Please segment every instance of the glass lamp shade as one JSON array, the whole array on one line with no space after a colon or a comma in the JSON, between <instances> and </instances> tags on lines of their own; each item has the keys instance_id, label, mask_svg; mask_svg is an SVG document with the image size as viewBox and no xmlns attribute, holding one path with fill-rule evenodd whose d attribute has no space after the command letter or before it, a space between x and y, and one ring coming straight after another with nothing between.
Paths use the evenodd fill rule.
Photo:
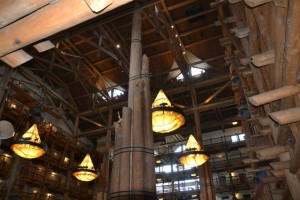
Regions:
<instances>
[{"instance_id":1,"label":"glass lamp shade","mask_svg":"<svg viewBox=\"0 0 300 200\"><path fill-rule=\"evenodd\" d=\"M11 149L19 156L28 159L32 159L37 158L45 154L46 152L45 146L41 143L41 141L36 124L34 124L27 132L23 134L21 138L13 143L11 147Z\"/></svg>"},{"instance_id":2,"label":"glass lamp shade","mask_svg":"<svg viewBox=\"0 0 300 200\"><path fill-rule=\"evenodd\" d=\"M168 133L173 131L179 128L184 125L185 121L185 118L183 112L179 108L172 106L170 102L162 90L160 90L157 96L152 105L152 128L154 132L159 133Z\"/></svg>"},{"instance_id":3,"label":"glass lamp shade","mask_svg":"<svg viewBox=\"0 0 300 200\"><path fill-rule=\"evenodd\" d=\"M209 155L207 154L203 151L190 151L192 152L187 152L182 156L179 158L179 162L184 165L190 167L194 167L199 166L203 164L209 160Z\"/></svg>"},{"instance_id":4,"label":"glass lamp shade","mask_svg":"<svg viewBox=\"0 0 300 200\"><path fill-rule=\"evenodd\" d=\"M95 169L90 156L91 155L87 154L81 163L76 169L73 173L73 177L74 175L78 180L87 182L95 179L99 176L98 175Z\"/></svg>"},{"instance_id":5,"label":"glass lamp shade","mask_svg":"<svg viewBox=\"0 0 300 200\"><path fill-rule=\"evenodd\" d=\"M209 160L209 156L205 151L201 150L201 147L193 135L190 135L188 140L187 143L185 151L187 151L179 158L179 162L184 165L190 167L194 167L199 166L203 164Z\"/></svg>"}]
</instances>

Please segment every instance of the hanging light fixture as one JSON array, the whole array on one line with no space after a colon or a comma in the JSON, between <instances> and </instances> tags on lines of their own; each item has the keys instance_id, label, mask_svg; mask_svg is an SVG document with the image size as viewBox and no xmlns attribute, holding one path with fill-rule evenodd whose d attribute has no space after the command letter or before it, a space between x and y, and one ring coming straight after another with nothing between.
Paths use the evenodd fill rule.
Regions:
<instances>
[{"instance_id":1,"label":"hanging light fixture","mask_svg":"<svg viewBox=\"0 0 300 200\"><path fill-rule=\"evenodd\" d=\"M38 129L36 124L34 124L28 131L23 134L21 138L16 141L12 144L11 148L15 153L21 157L28 159L38 158L39 157L46 153L46 147L41 141L39 134Z\"/></svg>"},{"instance_id":2,"label":"hanging light fixture","mask_svg":"<svg viewBox=\"0 0 300 200\"><path fill-rule=\"evenodd\" d=\"M194 167L199 166L203 164L209 160L209 155L202 149L201 148L199 144L196 140L193 135L190 135L188 140L187 143L185 151L181 157L179 158L179 162L184 165L190 167Z\"/></svg>"},{"instance_id":3,"label":"hanging light fixture","mask_svg":"<svg viewBox=\"0 0 300 200\"><path fill-rule=\"evenodd\" d=\"M87 182L90 181L91 181L98 177L98 174L95 169L93 163L89 154L87 154L81 163L76 169L73 173L73 177L74 175L78 180Z\"/></svg>"},{"instance_id":4,"label":"hanging light fixture","mask_svg":"<svg viewBox=\"0 0 300 200\"><path fill-rule=\"evenodd\" d=\"M152 128L154 132L159 133L168 133L177 129L184 125L185 121L185 118L183 113L181 109L177 107L172 106L171 103L162 90L160 90L157 96L152 104Z\"/></svg>"}]
</instances>

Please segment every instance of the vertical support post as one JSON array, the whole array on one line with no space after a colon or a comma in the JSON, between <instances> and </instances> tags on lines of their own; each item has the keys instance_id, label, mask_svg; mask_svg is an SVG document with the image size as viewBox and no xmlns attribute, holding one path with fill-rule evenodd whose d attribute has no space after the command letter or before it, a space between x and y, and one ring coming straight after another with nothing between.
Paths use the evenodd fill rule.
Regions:
<instances>
[{"instance_id":1,"label":"vertical support post","mask_svg":"<svg viewBox=\"0 0 300 200\"><path fill-rule=\"evenodd\" d=\"M130 168L131 165L130 160L130 154L129 150L131 140L130 136L131 136L130 132L131 128L132 115L132 111L131 109L127 107L123 107L122 116L123 121L122 122L122 136L120 150L115 152L120 155L120 166L119 183L119 188L120 189L115 192L130 191L130 177L131 179Z\"/></svg>"},{"instance_id":2,"label":"vertical support post","mask_svg":"<svg viewBox=\"0 0 300 200\"><path fill-rule=\"evenodd\" d=\"M74 164L74 159L75 153L73 150L71 153L70 160L69 171L68 169L66 180L66 184L65 189L66 187L67 192L64 193L63 200L68 200L69 198L69 193L70 183L72 178L72 174L71 169Z\"/></svg>"},{"instance_id":3,"label":"vertical support post","mask_svg":"<svg viewBox=\"0 0 300 200\"><path fill-rule=\"evenodd\" d=\"M209 162L206 162L206 163L199 167L200 175L201 179L201 186L200 199L211 200L215 199L214 198L214 196L212 188L212 180L211 182L212 177L211 176ZM203 146L202 142L201 127L200 120L200 116L198 111L194 111L194 115L196 131L196 139L199 143L202 148ZM197 98L195 88L191 88L190 93L191 91L192 103L195 108L197 105Z\"/></svg>"},{"instance_id":4,"label":"vertical support post","mask_svg":"<svg viewBox=\"0 0 300 200\"><path fill-rule=\"evenodd\" d=\"M156 189L155 167L154 149L153 142L152 120L152 115L151 106L152 102L150 88L149 60L147 56L143 54L142 65L142 72L143 80L145 85L144 90L144 116L145 144L145 148L154 153L152 154L145 154L145 190L148 191L155 191Z\"/></svg>"},{"instance_id":5,"label":"vertical support post","mask_svg":"<svg viewBox=\"0 0 300 200\"><path fill-rule=\"evenodd\" d=\"M7 185L7 190L4 200L8 200L9 198L10 193L13 187L14 183L16 180L19 169L18 169L20 165L21 160L20 157L15 154L13 156L15 157L12 169L11 168L9 179ZM30 124L28 121L25 126L25 130L29 130L28 129L30 125ZM14 136L16 140L16 137L19 135L17 134Z\"/></svg>"},{"instance_id":6,"label":"vertical support post","mask_svg":"<svg viewBox=\"0 0 300 200\"><path fill-rule=\"evenodd\" d=\"M109 186L109 171L110 165L109 154L109 150L111 146L111 136L112 132L109 128L107 131L105 142L106 141L105 145L105 149L103 155L103 161L100 165L100 169L99 184L99 189L97 195L97 200L107 200L108 196ZM109 127L112 126L113 111L111 108L109 111L108 121L108 125Z\"/></svg>"},{"instance_id":7,"label":"vertical support post","mask_svg":"<svg viewBox=\"0 0 300 200\"><path fill-rule=\"evenodd\" d=\"M155 186L154 154L153 147L153 140L151 116L151 102L149 76L147 77L149 71L148 66L148 61L146 57L144 57L144 68L142 71L142 54L141 31L142 20L140 7L140 3L136 0L133 14L131 42L130 65L128 100L128 107L123 107L122 134L122 138L121 147L115 151L114 156L120 155L120 163L118 164L120 169L118 183L119 183L118 188L112 190L110 198L112 199L125 200L129 199L134 200L151 199L156 199ZM116 180L112 179L112 187L116 184Z\"/></svg>"},{"instance_id":8,"label":"vertical support post","mask_svg":"<svg viewBox=\"0 0 300 200\"><path fill-rule=\"evenodd\" d=\"M299 191L300 186L300 182L298 177L297 174L292 174L289 169L285 169L283 170L285 175L290 192L293 199L298 199L300 195L300 189ZM281 161L289 161L291 159L290 154L289 152L286 152L279 155L280 162Z\"/></svg>"},{"instance_id":9,"label":"vertical support post","mask_svg":"<svg viewBox=\"0 0 300 200\"><path fill-rule=\"evenodd\" d=\"M119 191L120 169L122 167L120 166L121 158L121 154L116 154L117 150L119 150L121 147L122 134L121 129L121 124L119 123L114 123L115 131L114 147L115 149L113 159L113 163L111 177L110 195L112 196L115 193Z\"/></svg>"},{"instance_id":10,"label":"vertical support post","mask_svg":"<svg viewBox=\"0 0 300 200\"><path fill-rule=\"evenodd\" d=\"M4 66L5 68L4 72L1 78L0 85L0 103L1 101L0 106L0 116L1 118L2 114L6 100L7 92L7 87L9 82L12 75L13 69L11 67L5 66Z\"/></svg>"},{"instance_id":11,"label":"vertical support post","mask_svg":"<svg viewBox=\"0 0 300 200\"><path fill-rule=\"evenodd\" d=\"M10 173L9 179L7 185L7 191L4 199L7 200L9 199L9 196L12 189L17 176L18 170L20 163L20 157L19 157L16 155L13 156L15 157L13 167Z\"/></svg>"}]
</instances>

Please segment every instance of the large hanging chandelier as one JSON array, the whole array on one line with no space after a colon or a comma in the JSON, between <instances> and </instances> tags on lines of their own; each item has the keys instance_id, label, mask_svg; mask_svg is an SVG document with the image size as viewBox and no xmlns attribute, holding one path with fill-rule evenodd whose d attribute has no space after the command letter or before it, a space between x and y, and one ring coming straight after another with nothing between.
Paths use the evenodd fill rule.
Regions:
<instances>
[{"instance_id":1,"label":"large hanging chandelier","mask_svg":"<svg viewBox=\"0 0 300 200\"><path fill-rule=\"evenodd\" d=\"M181 109L177 107L172 106L171 103L162 90L160 90L157 96L152 104L152 128L154 132L159 133L168 133L177 129L184 125L185 121L185 118L183 113Z\"/></svg>"},{"instance_id":2,"label":"large hanging chandelier","mask_svg":"<svg viewBox=\"0 0 300 200\"><path fill-rule=\"evenodd\" d=\"M194 167L199 166L203 164L209 160L209 155L204 151L196 140L193 135L190 135L186 146L185 151L181 157L179 158L179 162L184 165L190 167Z\"/></svg>"},{"instance_id":3,"label":"large hanging chandelier","mask_svg":"<svg viewBox=\"0 0 300 200\"><path fill-rule=\"evenodd\" d=\"M46 147L41 141L39 134L38 129L36 124L34 124L28 131L23 134L21 138L16 141L12 144L11 149L19 156L28 159L38 158L39 157L46 153Z\"/></svg>"},{"instance_id":4,"label":"large hanging chandelier","mask_svg":"<svg viewBox=\"0 0 300 200\"><path fill-rule=\"evenodd\" d=\"M93 163L89 154L87 154L81 163L76 169L73 173L73 177L74 175L78 180L87 182L90 181L91 181L98 177L98 174L95 169Z\"/></svg>"}]
</instances>

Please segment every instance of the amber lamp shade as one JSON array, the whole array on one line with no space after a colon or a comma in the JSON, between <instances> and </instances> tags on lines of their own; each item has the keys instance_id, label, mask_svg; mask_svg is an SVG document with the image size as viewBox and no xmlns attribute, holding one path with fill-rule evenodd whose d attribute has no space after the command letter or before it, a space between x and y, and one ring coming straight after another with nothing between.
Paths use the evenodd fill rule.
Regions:
<instances>
[{"instance_id":1,"label":"amber lamp shade","mask_svg":"<svg viewBox=\"0 0 300 200\"><path fill-rule=\"evenodd\" d=\"M179 162L184 165L190 167L194 167L199 166L203 164L209 160L209 155L203 150L201 148L199 144L196 140L193 135L190 135L189 139L188 140L184 154L179 158Z\"/></svg>"},{"instance_id":2,"label":"amber lamp shade","mask_svg":"<svg viewBox=\"0 0 300 200\"><path fill-rule=\"evenodd\" d=\"M27 132L23 134L21 138L16 141L12 144L11 149L19 156L28 159L32 159L37 158L45 154L46 153L46 149L44 145L41 142L41 140L39 134L38 129L36 124L34 124Z\"/></svg>"},{"instance_id":3,"label":"amber lamp shade","mask_svg":"<svg viewBox=\"0 0 300 200\"><path fill-rule=\"evenodd\" d=\"M74 175L78 180L86 182L92 181L98 177L98 174L95 169L93 163L89 154L87 154L81 163L76 169L73 173L73 177Z\"/></svg>"},{"instance_id":4,"label":"amber lamp shade","mask_svg":"<svg viewBox=\"0 0 300 200\"><path fill-rule=\"evenodd\" d=\"M172 107L171 103L162 90L160 90L157 96L152 104L152 128L154 132L159 133L168 133L173 131L179 128L185 124L185 118L183 113L181 109L173 106Z\"/></svg>"}]
</instances>

